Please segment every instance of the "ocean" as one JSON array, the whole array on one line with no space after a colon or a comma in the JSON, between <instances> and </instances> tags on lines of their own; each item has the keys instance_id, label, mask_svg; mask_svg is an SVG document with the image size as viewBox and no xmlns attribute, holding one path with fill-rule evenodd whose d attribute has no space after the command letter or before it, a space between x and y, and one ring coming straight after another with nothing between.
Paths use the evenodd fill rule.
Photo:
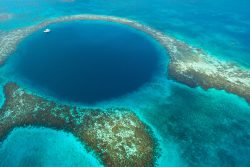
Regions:
<instances>
[{"instance_id":1,"label":"ocean","mask_svg":"<svg viewBox=\"0 0 250 167\"><path fill-rule=\"evenodd\" d=\"M158 140L160 149L158 158L155 166L164 167L237 167L250 167L250 104L243 98L223 90L211 89L205 90L200 87L191 88L168 77L167 71L169 60L168 55L155 40L145 34L116 23L106 23L97 21L84 23L76 22L70 23L58 23L49 27L53 31L49 34L45 34L41 31L34 32L17 47L17 52L12 54L0 68L0 90L8 82L16 82L29 91L50 100L67 104L88 107L130 107L140 119L150 127ZM7 32L37 24L48 19L53 19L63 16L83 14L105 15L131 19L160 31L167 35L182 41L207 53L216 59L238 65L243 69L250 70L250 1L244 0L235 1L225 0L140 0L134 1L108 0L104 1L96 0L39 0L0 0L0 37ZM92 153L88 153L74 136L65 132L46 128L29 127L14 129L0 145L0 167L33 166L101 166L98 158ZM96 55L85 58L82 65L79 57L60 59L60 56L67 53L63 49L71 49L82 55ZM47 48L51 46L61 48L64 38L68 38L63 48L59 49ZM96 43L109 40L95 51ZM76 35L73 40L71 32L79 32L83 31L81 36ZM77 51L77 43L83 41L84 45ZM1 90L0 102L4 103L4 94ZM79 76L84 70L86 74L79 82ZM58 71L56 64L64 71ZM71 45L70 40L77 42ZM122 41L114 41L119 37ZM105 91L98 90L100 86ZM101 55L109 56L100 58ZM117 54L111 54L115 50ZM92 66L98 66L97 70ZM60 44L56 42L59 38ZM91 46L90 41L95 44ZM122 76L120 80L116 79Z\"/></svg>"}]
</instances>

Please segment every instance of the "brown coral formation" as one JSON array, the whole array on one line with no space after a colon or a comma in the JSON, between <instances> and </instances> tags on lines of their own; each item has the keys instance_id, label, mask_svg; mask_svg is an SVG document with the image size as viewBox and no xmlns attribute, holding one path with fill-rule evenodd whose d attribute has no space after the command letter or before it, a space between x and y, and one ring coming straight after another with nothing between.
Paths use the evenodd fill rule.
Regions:
<instances>
[{"instance_id":1,"label":"brown coral formation","mask_svg":"<svg viewBox=\"0 0 250 167\"><path fill-rule=\"evenodd\" d=\"M122 114L118 111L113 111L117 114L111 114L105 112L97 113L94 112L88 113L88 115L84 117L85 126L82 127L78 133L87 143L91 143L91 147L103 157L103 160L107 166L115 166L113 167L122 166L142 166L147 167L152 166L155 158L151 155L154 155L154 150L152 149L154 144L152 138L145 131L146 128L149 133L151 133L145 125L137 119L135 115L130 112L124 111Z\"/></svg>"},{"instance_id":2,"label":"brown coral formation","mask_svg":"<svg viewBox=\"0 0 250 167\"><path fill-rule=\"evenodd\" d=\"M31 126L41 126L64 130L70 132L80 139L89 148L94 151L106 166L122 166L154 166L157 154L157 147L156 140L152 137L152 133L148 127L138 119L136 115L131 111L127 109L116 108L104 109L94 109L75 107L64 105L60 105L28 93L13 83L9 83L4 88L6 99L4 104L0 111L0 140L3 140L10 131L16 127L33 125Z\"/></svg>"}]
</instances>

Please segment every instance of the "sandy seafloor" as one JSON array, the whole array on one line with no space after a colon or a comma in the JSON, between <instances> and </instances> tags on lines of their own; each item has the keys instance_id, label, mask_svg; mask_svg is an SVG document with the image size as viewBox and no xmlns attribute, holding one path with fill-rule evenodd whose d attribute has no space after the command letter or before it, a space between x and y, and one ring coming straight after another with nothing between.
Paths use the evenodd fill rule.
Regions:
<instances>
[{"instance_id":1,"label":"sandy seafloor","mask_svg":"<svg viewBox=\"0 0 250 167\"><path fill-rule=\"evenodd\" d=\"M166 57L162 61L163 72L157 76L149 83L136 92L112 101L104 102L97 105L101 107L128 106L137 112L140 118L145 122L150 125L159 141L161 149L158 165L163 167L190 166L241 166L246 167L250 166L250 106L245 100L235 95L213 89L206 91L200 88L190 88L182 84L167 79L165 70L168 61ZM55 18L60 16L76 14L94 14L109 15L128 18L144 23L165 33L204 50L220 59L238 63L246 68L250 68L250 14L249 10L250 2L246 0L235 1L223 0L214 1L208 0L201 1L195 0L158 0L154 1L144 0L132 1L109 0L105 1L95 0L56 1L46 0L42 1L30 0L23 1L19 0L0 0L0 38L2 32L36 24L49 18ZM24 159L33 156L34 162L25 161L23 166L27 166L31 163L43 166L52 166L56 164L62 166L98 166L99 164L92 155L85 152L81 144L71 135L49 129L31 128L14 130L0 147L0 160L0 165L13 167L13 160ZM0 76L1 88L6 79ZM1 104L4 99L1 91Z\"/></svg>"}]
</instances>

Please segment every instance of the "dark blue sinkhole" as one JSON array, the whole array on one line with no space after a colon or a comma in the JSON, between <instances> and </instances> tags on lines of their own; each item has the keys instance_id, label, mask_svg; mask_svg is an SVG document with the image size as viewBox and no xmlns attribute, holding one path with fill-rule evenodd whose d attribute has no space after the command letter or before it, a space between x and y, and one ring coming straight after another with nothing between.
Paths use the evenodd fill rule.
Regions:
<instances>
[{"instance_id":1,"label":"dark blue sinkhole","mask_svg":"<svg viewBox=\"0 0 250 167\"><path fill-rule=\"evenodd\" d=\"M57 98L57 99L83 103L94 103L115 98L137 90L147 82L150 82L153 76L159 69L159 50L155 42L144 34L127 26L114 23L110 23L95 21L85 22L75 21L77 22L59 23L49 26L51 33L45 33L41 30L34 33L27 38L19 45L15 54L12 59L11 69L15 71L15 76L25 83L31 88L35 89L37 92L42 91L46 94Z\"/></svg>"}]
</instances>

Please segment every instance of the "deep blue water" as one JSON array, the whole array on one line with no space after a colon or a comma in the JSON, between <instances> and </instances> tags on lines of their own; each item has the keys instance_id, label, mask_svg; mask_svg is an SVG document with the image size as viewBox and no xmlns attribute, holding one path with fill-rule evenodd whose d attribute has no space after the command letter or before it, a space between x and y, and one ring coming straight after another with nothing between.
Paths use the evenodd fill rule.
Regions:
<instances>
[{"instance_id":1,"label":"deep blue water","mask_svg":"<svg viewBox=\"0 0 250 167\"><path fill-rule=\"evenodd\" d=\"M17 78L20 78L31 86L41 91L42 90L62 100L85 103L93 103L118 97L137 90L141 86L147 82L150 82L153 76L159 68L159 53L154 43L147 37L143 34L136 31L126 26L112 23L96 22L72 22L70 23L62 23L50 26L52 33L46 34L41 30L33 34L23 42L18 48L16 53L13 57L14 61L10 68L14 71Z\"/></svg>"},{"instance_id":2,"label":"deep blue water","mask_svg":"<svg viewBox=\"0 0 250 167\"><path fill-rule=\"evenodd\" d=\"M157 82L142 90L123 99L118 99L114 102L104 102L108 107L117 105L134 108L141 117L141 119L153 128L161 146L160 157L157 166L164 167L250 167L250 106L242 98L225 92L212 89L206 91L199 88L194 89L167 79L165 74ZM229 0L157 0L153 1L147 0L107 0L103 1L99 0L75 0L71 2L66 2L63 0L43 0L39 1L35 0L27 0L23 1L17 0L0 0L0 33L4 31L12 30L39 23L50 18L54 18L61 16L76 14L94 14L109 15L128 18L148 25L159 30L168 35L172 36L204 50L217 58L231 62L235 62L250 69L250 12L249 8L250 4L250 0L241 0L237 1ZM33 153L33 158L26 158L26 162L35 162L42 158L42 153L38 156L33 152L29 152L30 143L18 142L19 145L5 144L0 146L5 150L5 155L10 155L10 157L19 157L20 145L24 148L23 157L29 156ZM22 131L17 135L12 136L13 141L20 141L18 136L26 133ZM41 144L37 146L34 141L33 146L43 148L49 145L48 143ZM12 73L6 76L12 77L20 72L13 69ZM18 61L17 56L13 56L13 59L9 59L10 64ZM46 138L50 138L49 134L39 131L40 135ZM44 162L54 162L55 157L48 157ZM1 74L0 81L2 88L5 79ZM50 152L58 152L58 148L50 147ZM62 155L59 161L66 163L66 158ZM22 82L25 78L19 77L17 81ZM37 34L33 34L30 40L36 36L39 36L39 32ZM75 155L71 152L67 152L67 156ZM67 151L60 147L59 152ZM3 102L3 96L1 92L1 102ZM4 18L6 14L11 17ZM64 140L61 145L68 142ZM66 138L64 135L59 138ZM40 35L44 35L41 31ZM76 161L72 159L68 161ZM167 62L165 66L167 69Z\"/></svg>"}]
</instances>

